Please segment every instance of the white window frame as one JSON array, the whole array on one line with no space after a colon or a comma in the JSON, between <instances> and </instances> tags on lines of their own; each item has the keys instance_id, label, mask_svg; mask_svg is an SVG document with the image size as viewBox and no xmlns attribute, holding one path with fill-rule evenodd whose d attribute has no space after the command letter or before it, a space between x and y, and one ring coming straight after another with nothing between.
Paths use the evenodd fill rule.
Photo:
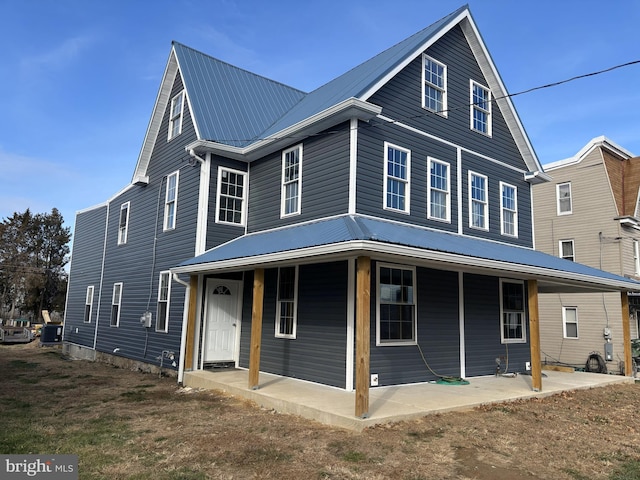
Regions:
<instances>
[{"instance_id":1,"label":"white window frame","mask_svg":"<svg viewBox=\"0 0 640 480\"><path fill-rule=\"evenodd\" d=\"M518 238L518 198L517 187L513 185L504 182L500 182L500 210L501 216L500 220L501 228L501 234L507 236ZM505 198L504 193L505 189L513 189L513 207L505 206ZM513 233L507 231L506 227L507 223L507 214L511 214L513 219Z\"/></svg>"},{"instance_id":2,"label":"white window frame","mask_svg":"<svg viewBox=\"0 0 640 480\"><path fill-rule=\"evenodd\" d=\"M637 239L633 239L633 247L634 267L634 271L636 276L640 276L640 243Z\"/></svg>"},{"instance_id":3,"label":"white window frame","mask_svg":"<svg viewBox=\"0 0 640 480\"><path fill-rule=\"evenodd\" d=\"M384 142L384 191L383 208L387 210L408 214L410 213L410 199L411 160L411 151L405 148L392 144L388 142ZM390 149L398 151L406 154L405 178L398 176L389 174L389 151ZM388 196L392 194L389 189L389 182L391 181L396 182L404 186L404 208L397 208L389 204Z\"/></svg>"},{"instance_id":4,"label":"white window frame","mask_svg":"<svg viewBox=\"0 0 640 480\"><path fill-rule=\"evenodd\" d=\"M165 202L164 211L163 230L166 231L175 229L176 225L177 208L178 200L179 171L175 171L167 176L165 191ZM175 187L173 190L173 194L170 198L171 191L170 186L172 178L175 178Z\"/></svg>"},{"instance_id":5,"label":"white window frame","mask_svg":"<svg viewBox=\"0 0 640 480\"><path fill-rule=\"evenodd\" d=\"M557 207L557 216L572 214L572 193L571 182L563 182L556 185ZM569 209L566 211L562 211L561 206L561 200L566 199L568 198L569 202ZM568 186L568 196L561 197L560 190L562 186Z\"/></svg>"},{"instance_id":6,"label":"white window frame","mask_svg":"<svg viewBox=\"0 0 640 480\"><path fill-rule=\"evenodd\" d=\"M468 191L469 207L468 205L469 213L469 227L471 228L488 231L489 229L489 220L488 177L477 172L469 171L468 174ZM472 181L473 177L478 177L484 179L484 188L483 190L484 200L474 198L473 182ZM484 219L483 225L474 225L473 210L473 206L476 204L481 205Z\"/></svg>"},{"instance_id":7,"label":"white window frame","mask_svg":"<svg viewBox=\"0 0 640 480\"><path fill-rule=\"evenodd\" d=\"M563 330L563 338L573 340L579 340L579 330L578 311L578 307L572 306L562 306ZM576 335L574 336L569 336L567 330L567 323L575 323L575 327ZM570 310L575 312L575 322L568 322L567 313Z\"/></svg>"},{"instance_id":8,"label":"white window frame","mask_svg":"<svg viewBox=\"0 0 640 480\"><path fill-rule=\"evenodd\" d=\"M182 126L184 107L185 102L186 98L184 89L182 91L173 97L171 101L171 107L169 113L168 138L167 141L169 141L176 137L182 133ZM179 110L176 110L176 103L180 101L180 106Z\"/></svg>"},{"instance_id":9,"label":"white window frame","mask_svg":"<svg viewBox=\"0 0 640 480\"><path fill-rule=\"evenodd\" d=\"M470 128L474 131L490 137L492 136L492 94L489 88L473 80L470 80ZM487 101L486 99L487 108L483 107L475 101L474 87L481 89L486 93ZM476 128L475 115L477 111L480 115L485 115L485 120L486 128L484 129Z\"/></svg>"},{"instance_id":10,"label":"white window frame","mask_svg":"<svg viewBox=\"0 0 640 480\"><path fill-rule=\"evenodd\" d=\"M218 169L216 207L215 219L216 223L240 226L246 225L246 201L248 189L247 180L247 172L237 170L219 166ZM223 194L223 175L230 174L242 177L242 193L239 197L237 194L232 194L228 191ZM227 219L229 213L240 213L240 221L238 222L219 218L222 212ZM223 207L223 200L229 201L235 203L234 201L241 201L239 212L234 208L228 208L228 204ZM233 188L238 186L229 184Z\"/></svg>"},{"instance_id":11,"label":"white window frame","mask_svg":"<svg viewBox=\"0 0 640 480\"><path fill-rule=\"evenodd\" d=\"M123 282L118 282L113 284L112 297L112 306L110 316L110 327L118 328L121 314L121 309L123 286ZM115 323L114 320L114 310L117 306L117 310L115 314Z\"/></svg>"},{"instance_id":12,"label":"white window frame","mask_svg":"<svg viewBox=\"0 0 640 480\"><path fill-rule=\"evenodd\" d=\"M85 311L84 316L83 323L91 323L92 310L93 306L94 287L94 285L87 286L85 301Z\"/></svg>"},{"instance_id":13,"label":"white window frame","mask_svg":"<svg viewBox=\"0 0 640 480\"><path fill-rule=\"evenodd\" d=\"M575 261L576 256L575 247L575 243L573 239L562 239L558 241L559 253L558 257L568 260L576 262ZM564 254L564 250L563 245L565 244L569 244L571 245L571 249L572 255L570 256Z\"/></svg>"},{"instance_id":14,"label":"white window frame","mask_svg":"<svg viewBox=\"0 0 640 480\"><path fill-rule=\"evenodd\" d=\"M117 244L120 245L126 244L128 239L128 231L130 208L130 202L126 202L121 205L118 226L118 240ZM123 225L123 212L126 208L126 214Z\"/></svg>"},{"instance_id":15,"label":"white window frame","mask_svg":"<svg viewBox=\"0 0 640 480\"><path fill-rule=\"evenodd\" d=\"M299 270L297 265L292 267L282 267L278 268L277 288L276 299L276 310L275 333L275 337L280 338L295 339L297 334L297 316L298 294L298 286ZM289 298L283 299L280 298L281 292L281 273L283 269L294 269L294 286L293 299ZM284 319L282 315L282 309L285 303L290 304L292 309L291 316L291 331L286 333L281 333L282 328L282 323Z\"/></svg>"},{"instance_id":16,"label":"white window frame","mask_svg":"<svg viewBox=\"0 0 640 480\"><path fill-rule=\"evenodd\" d=\"M444 64L425 54L422 55L422 107L428 110L436 113L447 118L447 66ZM432 82L430 78L428 78L426 69L428 61L442 68L442 86ZM427 102L427 95L431 88L432 89L440 94L440 100L434 99L429 95L430 102ZM433 102L440 103L440 107L434 109L427 104Z\"/></svg>"},{"instance_id":17,"label":"white window frame","mask_svg":"<svg viewBox=\"0 0 640 480\"><path fill-rule=\"evenodd\" d=\"M527 333L526 328L527 324L526 295L523 281L518 280L506 279L501 278L499 287L500 311L500 328L501 344L521 343L527 343ZM522 293L522 308L505 310L504 305L504 284L507 283L520 285ZM522 334L521 338L505 338L505 314L520 314L520 322Z\"/></svg>"},{"instance_id":18,"label":"white window frame","mask_svg":"<svg viewBox=\"0 0 640 480\"><path fill-rule=\"evenodd\" d=\"M640 218L640 187L637 195L636 206L634 213L634 217L636 218Z\"/></svg>"},{"instance_id":19,"label":"white window frame","mask_svg":"<svg viewBox=\"0 0 640 480\"><path fill-rule=\"evenodd\" d=\"M428 174L427 185L427 218L435 220L450 223L451 221L451 188L450 177L451 167L449 163L441 161L431 157L428 157L428 161L427 170ZM446 167L446 189L437 188L432 185L432 166L435 164ZM433 207L432 196L433 191L443 194L445 197L445 217L439 217L432 214L432 205Z\"/></svg>"},{"instance_id":20,"label":"white window frame","mask_svg":"<svg viewBox=\"0 0 640 480\"><path fill-rule=\"evenodd\" d=\"M170 304L171 286L171 276L170 271L163 271L159 273L158 294L157 299L156 322L156 326L155 331L165 333L168 331L169 315ZM161 319L161 303L165 303L164 319ZM167 281L163 285L163 279Z\"/></svg>"},{"instance_id":21,"label":"white window frame","mask_svg":"<svg viewBox=\"0 0 640 480\"><path fill-rule=\"evenodd\" d=\"M301 214L302 184L303 152L303 145L299 144L282 152L281 181L281 210L280 214L281 218ZM287 177L287 156L297 151L298 155L298 169L297 176L292 179ZM290 199L294 197L289 195L289 188L295 186L297 191L295 196L295 209L290 207Z\"/></svg>"},{"instance_id":22,"label":"white window frame","mask_svg":"<svg viewBox=\"0 0 640 480\"><path fill-rule=\"evenodd\" d=\"M417 344L417 283L416 268L413 266L395 264L379 263L376 266L376 346L404 346ZM404 305L410 305L412 308L412 338L408 339L381 339L381 320L382 314L381 309L383 305L395 305L393 304ZM407 293L408 300L404 301L394 302L390 301L386 302L382 302L381 279L381 274L380 272L382 268L412 272L412 287L411 294Z\"/></svg>"}]
</instances>

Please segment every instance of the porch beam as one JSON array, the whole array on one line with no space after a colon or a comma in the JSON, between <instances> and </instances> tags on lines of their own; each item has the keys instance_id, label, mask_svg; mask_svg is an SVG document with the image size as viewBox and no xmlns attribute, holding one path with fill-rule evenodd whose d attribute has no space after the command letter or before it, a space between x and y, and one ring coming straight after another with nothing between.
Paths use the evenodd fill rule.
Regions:
<instances>
[{"instance_id":1,"label":"porch beam","mask_svg":"<svg viewBox=\"0 0 640 480\"><path fill-rule=\"evenodd\" d=\"M628 296L628 292L622 290L621 295L622 325L623 333L624 355L624 374L627 376L633 376L635 372L633 372L631 344L630 327L630 320Z\"/></svg>"},{"instance_id":2,"label":"porch beam","mask_svg":"<svg viewBox=\"0 0 640 480\"><path fill-rule=\"evenodd\" d=\"M540 342L539 317L538 296L538 287L537 280L528 280L528 302L530 345L531 367L532 389L537 392L542 390L542 372L541 365Z\"/></svg>"},{"instance_id":3,"label":"porch beam","mask_svg":"<svg viewBox=\"0 0 640 480\"><path fill-rule=\"evenodd\" d=\"M190 278L188 306L187 319L186 346L184 368L187 370L193 370L193 366L195 342L195 333L197 305L198 283L198 275L191 275Z\"/></svg>"},{"instance_id":4,"label":"porch beam","mask_svg":"<svg viewBox=\"0 0 640 480\"><path fill-rule=\"evenodd\" d=\"M355 416L361 418L367 418L369 414L370 351L370 301L371 295L370 291L371 281L371 259L367 256L359 256L357 260L356 285L356 326L355 330L356 340L356 369L355 374L356 380L355 403Z\"/></svg>"},{"instance_id":5,"label":"porch beam","mask_svg":"<svg viewBox=\"0 0 640 480\"><path fill-rule=\"evenodd\" d=\"M264 281L264 269L254 269L253 293L252 316L251 341L249 365L249 377L248 388L254 390L259 388L259 375L262 331L263 313Z\"/></svg>"}]
</instances>

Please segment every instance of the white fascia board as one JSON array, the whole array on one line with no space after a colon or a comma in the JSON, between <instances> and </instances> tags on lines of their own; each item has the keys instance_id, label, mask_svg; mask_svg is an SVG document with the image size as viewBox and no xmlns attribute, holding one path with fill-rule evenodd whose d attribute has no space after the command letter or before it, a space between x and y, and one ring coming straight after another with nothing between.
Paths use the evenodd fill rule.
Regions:
<instances>
[{"instance_id":1,"label":"white fascia board","mask_svg":"<svg viewBox=\"0 0 640 480\"><path fill-rule=\"evenodd\" d=\"M545 165L545 170L548 171L580 163L587 155L596 148L601 147L624 159L633 158L635 155L621 146L612 141L605 136L600 136L592 139L573 156L568 158L552 162Z\"/></svg>"}]
</instances>

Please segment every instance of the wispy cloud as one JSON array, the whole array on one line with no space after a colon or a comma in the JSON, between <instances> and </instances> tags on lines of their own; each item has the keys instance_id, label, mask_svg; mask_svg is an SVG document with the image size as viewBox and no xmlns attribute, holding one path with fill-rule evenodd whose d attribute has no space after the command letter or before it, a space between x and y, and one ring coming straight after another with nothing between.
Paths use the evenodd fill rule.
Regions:
<instances>
[{"instance_id":1,"label":"wispy cloud","mask_svg":"<svg viewBox=\"0 0 640 480\"><path fill-rule=\"evenodd\" d=\"M61 44L55 45L47 50L42 52L37 55L23 57L20 63L20 70L23 74L30 75L38 74L48 70L57 70L65 67L74 61L86 50L94 43L94 38L90 36L77 36L64 40Z\"/></svg>"}]
</instances>

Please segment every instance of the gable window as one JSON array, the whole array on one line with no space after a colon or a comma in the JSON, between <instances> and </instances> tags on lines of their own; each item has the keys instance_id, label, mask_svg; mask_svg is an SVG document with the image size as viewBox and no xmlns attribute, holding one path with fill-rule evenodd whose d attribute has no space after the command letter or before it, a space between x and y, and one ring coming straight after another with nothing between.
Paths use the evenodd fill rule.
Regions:
<instances>
[{"instance_id":1,"label":"gable window","mask_svg":"<svg viewBox=\"0 0 640 480\"><path fill-rule=\"evenodd\" d=\"M281 217L289 215L299 214L301 210L301 186L302 164L302 145L299 145L283 152L282 157L282 189L281 196L282 200L281 209Z\"/></svg>"},{"instance_id":2,"label":"gable window","mask_svg":"<svg viewBox=\"0 0 640 480\"><path fill-rule=\"evenodd\" d=\"M556 186L557 198L557 214L559 215L572 214L572 202L571 185L570 181L565 183L561 183Z\"/></svg>"},{"instance_id":3,"label":"gable window","mask_svg":"<svg viewBox=\"0 0 640 480\"><path fill-rule=\"evenodd\" d=\"M491 94L489 89L471 80L471 129L489 136L491 136Z\"/></svg>"},{"instance_id":4,"label":"gable window","mask_svg":"<svg viewBox=\"0 0 640 480\"><path fill-rule=\"evenodd\" d=\"M487 189L488 177L473 172L469 172L469 193L470 227L481 229L488 230L488 210Z\"/></svg>"},{"instance_id":5,"label":"gable window","mask_svg":"<svg viewBox=\"0 0 640 480\"><path fill-rule=\"evenodd\" d=\"M377 345L387 345L414 344L416 340L416 309L414 292L415 282L415 268L378 264L377 271L378 294L377 299Z\"/></svg>"},{"instance_id":6,"label":"gable window","mask_svg":"<svg viewBox=\"0 0 640 480\"><path fill-rule=\"evenodd\" d=\"M217 205L216 221L219 223L227 223L239 225L244 225L245 221L246 177L246 173L222 167L219 167L218 172Z\"/></svg>"},{"instance_id":7,"label":"gable window","mask_svg":"<svg viewBox=\"0 0 640 480\"><path fill-rule=\"evenodd\" d=\"M160 273L158 291L158 299L156 319L156 331L161 332L167 332L168 328L169 307L170 291L170 271L165 271Z\"/></svg>"},{"instance_id":8,"label":"gable window","mask_svg":"<svg viewBox=\"0 0 640 480\"><path fill-rule=\"evenodd\" d=\"M118 238L118 245L127 243L128 233L128 229L129 211L130 201L121 205L120 215L119 219Z\"/></svg>"},{"instance_id":9,"label":"gable window","mask_svg":"<svg viewBox=\"0 0 640 480\"><path fill-rule=\"evenodd\" d=\"M385 185L384 208L396 210L405 213L409 213L410 183L410 151L385 142L384 146L385 150L385 162L384 181Z\"/></svg>"},{"instance_id":10,"label":"gable window","mask_svg":"<svg viewBox=\"0 0 640 480\"><path fill-rule=\"evenodd\" d=\"M637 240L633 240L633 249L634 267L634 271L636 276L640 276L640 242Z\"/></svg>"},{"instance_id":11,"label":"gable window","mask_svg":"<svg viewBox=\"0 0 640 480\"><path fill-rule=\"evenodd\" d=\"M174 138L180 134L182 130L183 109L184 105L184 90L172 98L171 102L171 106L169 122L169 126L168 141Z\"/></svg>"},{"instance_id":12,"label":"gable window","mask_svg":"<svg viewBox=\"0 0 640 480\"><path fill-rule=\"evenodd\" d=\"M560 240L559 243L560 258L567 259L565 260L575 261L574 244L574 240Z\"/></svg>"},{"instance_id":13,"label":"gable window","mask_svg":"<svg viewBox=\"0 0 640 480\"><path fill-rule=\"evenodd\" d=\"M447 99L446 95L447 69L445 65L426 55L423 55L423 108L445 116L447 115Z\"/></svg>"},{"instance_id":14,"label":"gable window","mask_svg":"<svg viewBox=\"0 0 640 480\"><path fill-rule=\"evenodd\" d=\"M428 186L428 218L446 221L450 221L450 171L449 164L432 158L428 158L429 181Z\"/></svg>"},{"instance_id":15,"label":"gable window","mask_svg":"<svg viewBox=\"0 0 640 480\"><path fill-rule=\"evenodd\" d=\"M179 172L176 171L168 176L167 180L165 196L164 223L164 230L174 229L176 224L177 197L178 189L178 176Z\"/></svg>"},{"instance_id":16,"label":"gable window","mask_svg":"<svg viewBox=\"0 0 640 480\"><path fill-rule=\"evenodd\" d=\"M85 308L84 315L84 323L91 323L92 308L94 292L94 286L88 286L86 292Z\"/></svg>"},{"instance_id":17,"label":"gable window","mask_svg":"<svg viewBox=\"0 0 640 480\"><path fill-rule=\"evenodd\" d=\"M283 267L278 269L278 288L277 299L276 328L275 337L296 339L297 315L297 282L298 266L295 267Z\"/></svg>"},{"instance_id":18,"label":"gable window","mask_svg":"<svg viewBox=\"0 0 640 480\"><path fill-rule=\"evenodd\" d=\"M501 339L502 343L526 343L524 286L523 282L501 279L500 284L501 306Z\"/></svg>"},{"instance_id":19,"label":"gable window","mask_svg":"<svg viewBox=\"0 0 640 480\"><path fill-rule=\"evenodd\" d=\"M119 327L120 311L123 283L116 283L113 285L112 302L110 324L111 327Z\"/></svg>"},{"instance_id":20,"label":"gable window","mask_svg":"<svg viewBox=\"0 0 640 480\"><path fill-rule=\"evenodd\" d=\"M571 338L578 339L578 312L577 307L562 307L563 313L563 328L564 338Z\"/></svg>"},{"instance_id":21,"label":"gable window","mask_svg":"<svg viewBox=\"0 0 640 480\"><path fill-rule=\"evenodd\" d=\"M505 183L500 182L501 196L501 234L516 237L518 236L518 226L517 203L517 191L516 187Z\"/></svg>"}]
</instances>

